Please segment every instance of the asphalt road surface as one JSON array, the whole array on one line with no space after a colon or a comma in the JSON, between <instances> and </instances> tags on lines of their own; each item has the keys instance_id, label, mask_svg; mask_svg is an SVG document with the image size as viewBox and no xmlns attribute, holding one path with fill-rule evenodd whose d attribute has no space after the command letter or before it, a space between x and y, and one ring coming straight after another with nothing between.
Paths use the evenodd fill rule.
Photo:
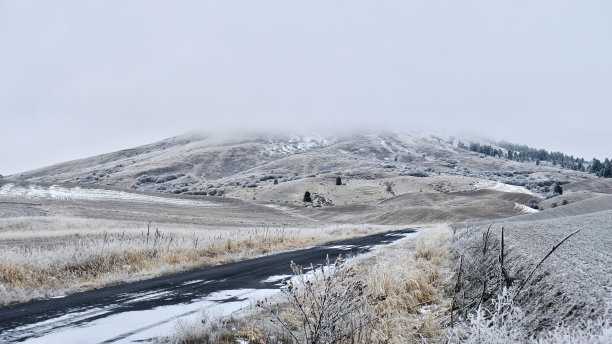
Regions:
<instances>
[{"instance_id":1,"label":"asphalt road surface","mask_svg":"<svg viewBox=\"0 0 612 344\"><path fill-rule=\"evenodd\" d=\"M178 319L194 317L204 310L216 309L218 313L230 313L250 304L252 299L276 291L282 278L291 274L290 261L306 266L324 263L327 254L334 258L340 255L362 254L369 251L375 246L388 244L416 231L414 228L401 230L334 242L321 246L275 254L239 262L211 267L73 294L62 297L34 301L0 308L0 343L20 342L37 343L123 343L140 342L157 335L168 333Z\"/></svg>"}]
</instances>

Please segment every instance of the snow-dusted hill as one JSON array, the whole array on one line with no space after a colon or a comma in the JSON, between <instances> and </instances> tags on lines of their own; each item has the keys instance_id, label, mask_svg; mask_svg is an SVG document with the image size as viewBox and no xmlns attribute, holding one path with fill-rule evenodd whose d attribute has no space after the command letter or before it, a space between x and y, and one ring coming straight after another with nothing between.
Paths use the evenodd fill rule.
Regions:
<instances>
[{"instance_id":1,"label":"snow-dusted hill","mask_svg":"<svg viewBox=\"0 0 612 344\"><path fill-rule=\"evenodd\" d=\"M588 175L570 171L563 171L553 166L540 166L481 155L457 147L457 141L445 141L435 137L387 133L335 136L244 135L229 137L186 134L144 146L78 160L66 162L7 177L11 181L105 185L130 190L179 194L216 195L231 193L242 188L257 188L276 179L280 183L297 181L324 175L334 174L356 178L372 178L376 175L413 177L450 176L483 179L482 187L545 196L554 184L590 179Z\"/></svg>"}]
</instances>

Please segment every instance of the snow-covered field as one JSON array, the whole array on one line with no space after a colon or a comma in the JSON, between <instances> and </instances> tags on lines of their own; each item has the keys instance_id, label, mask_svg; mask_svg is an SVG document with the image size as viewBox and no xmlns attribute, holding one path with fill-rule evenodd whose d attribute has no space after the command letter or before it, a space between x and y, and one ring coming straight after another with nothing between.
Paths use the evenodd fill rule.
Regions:
<instances>
[{"instance_id":1,"label":"snow-covered field","mask_svg":"<svg viewBox=\"0 0 612 344\"><path fill-rule=\"evenodd\" d=\"M161 197L128 192L100 189L93 189L77 187L69 188L54 185L47 187L35 185L21 186L12 183L8 183L0 188L0 197L16 198L32 200L49 200L72 201L124 201L176 205L199 206L215 206L215 204L207 201L194 200L166 197Z\"/></svg>"}]
</instances>

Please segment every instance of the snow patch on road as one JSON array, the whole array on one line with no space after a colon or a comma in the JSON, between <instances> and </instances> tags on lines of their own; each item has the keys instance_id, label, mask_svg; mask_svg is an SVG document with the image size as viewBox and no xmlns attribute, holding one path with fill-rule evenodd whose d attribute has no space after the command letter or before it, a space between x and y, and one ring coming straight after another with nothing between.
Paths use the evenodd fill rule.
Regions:
<instances>
[{"instance_id":1,"label":"snow patch on road","mask_svg":"<svg viewBox=\"0 0 612 344\"><path fill-rule=\"evenodd\" d=\"M11 338L11 334L18 334L28 333L34 336L26 339L24 343L58 344L67 343L123 343L146 342L153 338L161 338L172 332L178 320L187 321L199 321L201 313L213 313L219 316L226 316L250 306L255 301L275 294L278 289L237 289L216 292L192 303L158 307L152 309L114 314L107 317L101 317L101 314L121 305L114 305L104 308L99 308L83 312L68 313L57 318L12 330L8 333L4 334L0 338ZM59 322L74 320L74 317L91 318L96 319L83 326L68 325L62 328L52 327ZM123 328L125 332L117 331Z\"/></svg>"},{"instance_id":2,"label":"snow patch on road","mask_svg":"<svg viewBox=\"0 0 612 344\"><path fill-rule=\"evenodd\" d=\"M20 186L10 183L0 187L0 197L23 198L33 200L43 200L48 199L64 201L125 201L176 205L189 206L216 206L215 204L205 201L174 198L147 195L127 192L102 189L90 189L78 187L68 188L55 185L49 187L37 186L39 185Z\"/></svg>"},{"instance_id":3,"label":"snow patch on road","mask_svg":"<svg viewBox=\"0 0 612 344\"><path fill-rule=\"evenodd\" d=\"M327 248L331 249L345 250L352 250L350 249L357 247L354 245L335 245L334 246L330 246Z\"/></svg>"},{"instance_id":4,"label":"snow patch on road","mask_svg":"<svg viewBox=\"0 0 612 344\"><path fill-rule=\"evenodd\" d=\"M270 283L279 282L283 280L284 279L288 279L292 277L292 275L273 275L259 282L262 283Z\"/></svg>"}]
</instances>

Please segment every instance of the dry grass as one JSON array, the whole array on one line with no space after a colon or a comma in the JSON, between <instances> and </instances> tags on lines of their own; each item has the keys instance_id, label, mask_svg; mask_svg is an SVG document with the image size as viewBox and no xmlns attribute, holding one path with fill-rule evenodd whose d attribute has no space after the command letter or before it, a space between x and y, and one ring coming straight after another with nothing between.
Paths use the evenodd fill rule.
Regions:
<instances>
[{"instance_id":1,"label":"dry grass","mask_svg":"<svg viewBox=\"0 0 612 344\"><path fill-rule=\"evenodd\" d=\"M355 281L363 286L363 295L368 299L364 308L359 308L359 314L354 314L352 321L366 317L370 320L367 327L361 327L350 340L356 343L432 343L440 341L445 335L442 320L448 318L450 307L449 287L452 277L452 272L450 268L452 256L448 247L452 231L446 226L421 230L417 236L407 238L374 252L349 260L345 273L333 274L343 278L337 280L329 281L305 280L299 285L299 278L292 282L304 293L312 296L322 295L316 288L324 289L333 285L343 291ZM291 343L296 341L291 337L303 331L303 320L298 307L281 297L277 300L273 299L263 301L274 305L266 311L252 311L245 314L240 318L239 325L229 332L234 338L247 339L249 343ZM210 328L195 323L188 326L183 326L171 337L175 343L182 343L181 339L188 338L197 341L197 332L204 338L216 335ZM316 309L308 301L298 302L305 310ZM283 321L287 327L272 325L274 319ZM297 335L301 342L324 343L309 341L301 335ZM279 341L278 331L282 331L287 338ZM292 300L303 300L302 293ZM328 324L330 328L334 328L334 324ZM223 323L224 319L216 322Z\"/></svg>"},{"instance_id":2,"label":"dry grass","mask_svg":"<svg viewBox=\"0 0 612 344\"><path fill-rule=\"evenodd\" d=\"M4 305L130 281L201 267L241 260L264 254L314 245L329 241L381 231L384 227L358 226L338 226L318 228L285 228L218 230L199 230L192 228L170 227L159 231L154 224L147 229L147 223L138 229L132 228L133 224L117 223L103 224L93 221L102 228L95 231L91 229L92 225L83 219L46 218L37 224L31 219L15 219L0 221L0 305ZM40 229L41 222L47 229Z\"/></svg>"},{"instance_id":3,"label":"dry grass","mask_svg":"<svg viewBox=\"0 0 612 344\"><path fill-rule=\"evenodd\" d=\"M449 314L450 304L448 289L452 276L450 267L452 256L448 248L449 240L453 232L445 226L439 226L434 228L421 230L416 238L404 240L399 244L384 249L380 254L373 257L374 262L373 266L366 264L362 266L367 286L371 293L384 300L374 305L372 311L381 319L373 329L372 341L380 343L410 343L437 342L444 335L440 320Z\"/></svg>"}]
</instances>

